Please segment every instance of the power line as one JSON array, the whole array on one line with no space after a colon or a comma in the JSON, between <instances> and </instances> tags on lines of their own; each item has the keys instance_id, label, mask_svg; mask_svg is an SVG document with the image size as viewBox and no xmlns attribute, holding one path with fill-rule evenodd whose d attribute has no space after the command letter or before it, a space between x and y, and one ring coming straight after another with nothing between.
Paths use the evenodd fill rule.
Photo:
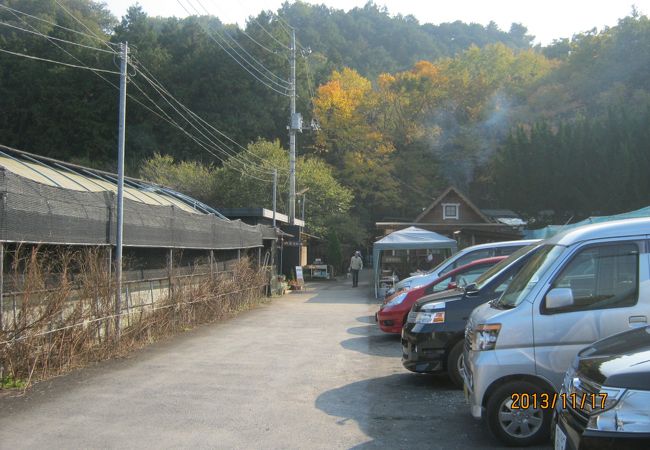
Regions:
<instances>
[{"instance_id":1,"label":"power line","mask_svg":"<svg viewBox=\"0 0 650 450\"><path fill-rule=\"evenodd\" d=\"M275 36L268 31L256 18L253 18L253 21L268 35L277 43L283 47L288 50L292 49L287 45L278 40Z\"/></svg>"},{"instance_id":2,"label":"power line","mask_svg":"<svg viewBox=\"0 0 650 450\"><path fill-rule=\"evenodd\" d=\"M56 4L60 7L71 17L77 22L85 28L90 34L103 43L110 49L112 49L109 44L106 40L102 39L82 21L73 14L63 5L57 0L54 0Z\"/></svg>"},{"instance_id":3,"label":"power line","mask_svg":"<svg viewBox=\"0 0 650 450\"><path fill-rule=\"evenodd\" d=\"M143 75L144 79L151 84L162 97L163 93L172 100L194 119L198 121L202 128L222 145L233 153L228 155L245 161L245 163L257 167L259 171L262 171L268 174L272 173L272 170L267 169L254 162L232 149L218 137L213 134L209 129L213 130L221 136L238 146L245 152L258 159L259 161L268 163L272 165L271 161L261 157L250 151L236 142L219 130L214 127L183 104L164 88L159 81L155 79L146 68L141 63L136 60L138 67L144 72L150 76Z\"/></svg>"},{"instance_id":4,"label":"power line","mask_svg":"<svg viewBox=\"0 0 650 450\"><path fill-rule=\"evenodd\" d=\"M158 89L159 88L164 92L178 104L187 112L188 112L195 117L207 124L204 120L194 113L188 108L173 97L168 91L164 89L160 83L154 78L154 79L158 85ZM89 32L104 43L104 44L108 46L110 44L107 42L102 40L89 28L81 21L78 19L68 10L56 0L54 1L69 15L80 24ZM175 126L185 132L185 130L181 127L167 115L167 119L164 118L148 107L135 99L139 104L144 107L151 112L155 114L159 117L164 119L165 120L169 123ZM230 140L231 142L236 143L235 141L234 141L223 133L218 130L210 125L213 129L223 136ZM140 67L146 72L153 78L153 76L146 68L143 64L139 63ZM159 106L152 100L147 96L148 100L153 103L157 108ZM144 78L156 89L156 86L151 83L151 80L148 80L145 76ZM225 146L225 144L219 140L220 143ZM233 155L228 156L230 157L231 156L235 157L237 155L235 154ZM255 166L249 162L249 168L251 165ZM146 94L141 90L141 91L146 97ZM222 160L222 163L226 164L226 162ZM251 175L246 173L245 173L241 172L246 175ZM128 96L133 99L134 99L132 96ZM191 136L189 136L193 138L195 137ZM187 120L184 116L181 117L185 118ZM215 155L213 154L213 156L217 156ZM263 180L261 181L265 181L267 180ZM158 93L160 94L159 90ZM241 163L244 164L245 166L245 163ZM190 123L189 120L188 123ZM262 169L257 169L260 170Z\"/></svg>"},{"instance_id":5,"label":"power line","mask_svg":"<svg viewBox=\"0 0 650 450\"><path fill-rule=\"evenodd\" d=\"M244 175L251 176L251 175L235 167L230 166L227 161L225 161L220 158L203 145L203 142L184 130L182 127L160 108L163 113L168 117L166 118L157 113L129 94L130 98L135 101L143 107L169 123L185 132L186 134L210 153L226 165L238 171ZM16 10L16 12L10 11L16 18L34 30L34 34L37 34L47 39L58 48L66 53L82 65L83 63L80 59L71 54L54 41L54 38L36 31L31 25L26 22L15 13L21 13ZM117 89L120 88L98 73L95 73L101 78ZM139 87L138 85L131 80L138 90L140 90L154 105L158 106L155 102L148 97ZM65 65L93 70L87 66L77 65L73 65L65 63L60 63ZM268 182L270 180L267 180L252 176L255 179ZM15 52L10 52L0 49L0 51L4 51L10 53L15 54ZM44 60L41 58L31 57L31 58ZM23 55L29 57L31 55Z\"/></svg>"},{"instance_id":6,"label":"power line","mask_svg":"<svg viewBox=\"0 0 650 450\"><path fill-rule=\"evenodd\" d=\"M236 154L231 154L222 147L213 141L207 136L189 119L175 107L169 101L166 97L154 83L143 74L141 74L143 77L176 113L182 118L205 139L228 159L225 161L206 148L203 147L225 164L227 164L232 168L241 172L248 176L256 178L255 176L247 172L242 172L242 170L228 164L231 159L242 164L243 169L255 169L268 175L270 172L248 161L244 161ZM148 99L157 107L162 110L160 107L147 96ZM175 102L181 105L175 98L171 97ZM183 128L184 132L189 135L185 129ZM270 181L266 179L260 180L263 181ZM223 145L223 142L219 141L219 143ZM216 138L212 134L211 137ZM204 141L203 144L207 145Z\"/></svg>"},{"instance_id":7,"label":"power line","mask_svg":"<svg viewBox=\"0 0 650 450\"><path fill-rule=\"evenodd\" d=\"M224 159L213 152L206 143L189 132L179 124L153 100L152 100L136 82L131 81L135 88L139 91L157 108L166 116L166 121L185 134L202 148L225 165L242 174L254 179L265 182L271 182L271 180L259 178L249 173L245 172L240 168L230 165L228 159ZM181 114L176 110L177 113Z\"/></svg>"},{"instance_id":8,"label":"power line","mask_svg":"<svg viewBox=\"0 0 650 450\"><path fill-rule=\"evenodd\" d=\"M255 62L261 67L275 78L284 84L278 84L283 87L288 87L290 83L286 80L278 76L269 69L262 63L252 55L235 39L224 29L223 33L231 39L247 56ZM212 15L203 5L200 0L196 0L199 5L201 6L208 16ZM198 12L192 4L190 0L187 0L190 5ZM221 36L218 30L217 33Z\"/></svg>"},{"instance_id":9,"label":"power line","mask_svg":"<svg viewBox=\"0 0 650 450\"><path fill-rule=\"evenodd\" d=\"M4 22L0 21L0 25L8 27L22 31L28 33L65 43L97 51L112 54L116 54L115 50L106 50L91 46L51 36L49 36L37 31L32 31Z\"/></svg>"},{"instance_id":10,"label":"power line","mask_svg":"<svg viewBox=\"0 0 650 450\"><path fill-rule=\"evenodd\" d=\"M36 16L31 15L22 11L0 4L0 8L5 9L13 13L15 17L17 13L41 22L46 23L52 26L71 32L91 39L95 39L105 43L108 43L95 35L90 35L80 32L77 30L71 29L63 26L44 19ZM18 19L25 23L22 19Z\"/></svg>"},{"instance_id":11,"label":"power line","mask_svg":"<svg viewBox=\"0 0 650 450\"><path fill-rule=\"evenodd\" d=\"M210 142L229 158L225 161L209 149L204 142L189 133L160 108L145 92L136 85L137 89L143 93L148 100L164 113L166 117L162 116L147 106L131 95L128 97L144 108L182 131L212 155L220 161L243 175L256 179L260 181L269 182L270 180L257 177L241 169L231 165L229 160L231 157L236 161L243 165L243 169L256 169L266 174L270 173L259 166L249 161L242 161L240 157L236 154L232 155L225 151L212 141ZM19 17L16 13L28 16L20 11L9 8L4 8L9 10L15 17L26 25L34 30L33 32L19 27L14 27L40 36L48 39L51 43L81 64L84 64L81 60L70 53L55 42L54 41L66 42L73 44L78 44L71 41L67 41L49 36L39 32L32 26ZM1 49L3 52L40 60L93 71L101 78L118 90L119 88L97 72L105 72L119 74L119 73L102 69L92 68L85 65L77 65L41 58ZM174 98L175 101L194 116L198 118L198 116ZM111 49L110 53L115 53L106 41L101 40L98 36L94 35L94 37L104 43ZM191 121L174 108L178 114L191 124ZM83 22L80 22L88 31L94 34ZM68 14L72 14L70 12L57 2ZM197 129L206 139L210 140L201 131ZM225 137L234 142L224 134L219 132ZM94 48L94 49L106 52L105 50ZM69 31L75 32L76 30L69 29ZM218 141L225 146L221 140ZM57 25L50 22L51 25Z\"/></svg>"},{"instance_id":12,"label":"power line","mask_svg":"<svg viewBox=\"0 0 650 450\"><path fill-rule=\"evenodd\" d=\"M276 75L269 69L265 67L262 63L247 52L234 38L224 31L224 34L228 35L240 48L247 55L256 63L260 66L263 70L257 68L248 60L243 56L223 38L223 35L216 29L215 32L228 47L243 60L268 80L283 89L287 89L289 82ZM189 5L193 8L197 15L200 13L196 7L192 4L191 0L186 0ZM282 83L275 81L266 75L266 71L274 77L282 82ZM208 16L211 14L204 8ZM204 28L205 32L210 34L207 29ZM200 0L195 0L201 5Z\"/></svg>"},{"instance_id":13,"label":"power line","mask_svg":"<svg viewBox=\"0 0 650 450\"><path fill-rule=\"evenodd\" d=\"M264 45L254 38L244 29L239 28L239 31L257 45L269 53L279 56L282 54L277 51L278 50L271 49ZM217 9L220 13L221 12L217 4ZM215 5L215 3L211 1L212 5Z\"/></svg>"},{"instance_id":14,"label":"power line","mask_svg":"<svg viewBox=\"0 0 650 450\"><path fill-rule=\"evenodd\" d=\"M101 40L89 27L77 18L68 10L60 3L56 0L54 1L69 15L95 37ZM165 112L167 122L175 126L185 132L185 130L181 127L170 117ZM135 99L139 104L155 114L159 117L165 119L165 118L156 113L148 107ZM153 104L158 107L158 105L151 99L136 85L136 86L147 98ZM187 133L186 133L198 143L199 143L197 139L193 136ZM101 41L110 48L109 43L103 40ZM220 159L221 162L225 164L226 162ZM209 149L205 149L211 153ZM130 98L134 99L131 95ZM159 109L164 112L160 107ZM146 80L149 82L151 80ZM167 94L171 96L168 92ZM185 106L181 104L181 106ZM213 156L217 156L213 154ZM181 102L176 102L179 103Z\"/></svg>"},{"instance_id":15,"label":"power line","mask_svg":"<svg viewBox=\"0 0 650 450\"><path fill-rule=\"evenodd\" d=\"M291 32L295 30L296 29L287 22L280 16L276 14L276 15L273 16L276 17L280 25L284 30L287 34L291 35Z\"/></svg>"},{"instance_id":16,"label":"power line","mask_svg":"<svg viewBox=\"0 0 650 450\"><path fill-rule=\"evenodd\" d=\"M38 57L17 52L14 52L0 48L0 52L23 57L30 59L35 60L57 64L69 67L87 70L98 72L109 73L119 75L121 74L119 72L103 69L90 67L86 66L82 66L66 63L59 61L43 58Z\"/></svg>"},{"instance_id":17,"label":"power line","mask_svg":"<svg viewBox=\"0 0 650 450\"><path fill-rule=\"evenodd\" d=\"M260 43L244 30L240 29L241 33L243 34L260 47L270 53L278 56L282 56L281 55L278 51L270 49L262 44ZM286 55L285 58L287 58Z\"/></svg>"},{"instance_id":18,"label":"power line","mask_svg":"<svg viewBox=\"0 0 650 450\"><path fill-rule=\"evenodd\" d=\"M201 28L205 31L209 38L213 40L219 47L239 65L258 81L270 89L283 96L290 96L286 91L287 88L283 86L271 79L244 58L240 57L245 62L252 68L250 69L247 67L237 58L219 41L213 35L204 25L199 22ZM262 76L270 80L269 81L265 81L258 77L251 69L257 71ZM191 13L183 4L180 0L177 0L180 6L186 11L189 16ZM285 92L281 91L277 88L268 83L271 82L280 86L280 90L284 88ZM225 43L232 49L234 53L238 54L227 42Z\"/></svg>"},{"instance_id":19,"label":"power line","mask_svg":"<svg viewBox=\"0 0 650 450\"><path fill-rule=\"evenodd\" d=\"M82 65L86 65L81 60L53 41L51 36L42 35L55 46ZM101 74L96 72L92 72L96 75L101 79L119 91L120 87L113 83ZM21 18L15 13L20 13L20 11L15 10L10 12L19 20L24 24L29 27L36 31L37 31L34 27ZM154 114L159 115L154 111L152 110L137 99L129 95L129 97L141 106ZM74 32L77 30L69 30Z\"/></svg>"}]
</instances>

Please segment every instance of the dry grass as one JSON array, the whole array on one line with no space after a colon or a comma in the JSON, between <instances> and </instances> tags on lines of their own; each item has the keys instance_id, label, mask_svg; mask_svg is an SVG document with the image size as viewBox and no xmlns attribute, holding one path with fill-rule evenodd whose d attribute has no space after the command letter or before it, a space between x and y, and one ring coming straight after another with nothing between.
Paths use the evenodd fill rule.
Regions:
<instances>
[{"instance_id":1,"label":"dry grass","mask_svg":"<svg viewBox=\"0 0 650 450\"><path fill-rule=\"evenodd\" d=\"M123 298L121 314L117 315L115 308L115 283L110 280L107 259L99 250L44 252L36 248L19 249L11 270L12 284L22 292L20 296L5 295L4 326L0 333L0 389L18 387L25 388L36 381L59 375L92 362L123 355L146 344L201 324L215 321L250 308L263 300L267 277L263 271L254 269L249 260L243 259L236 264L231 272L211 275L207 273L178 276L171 275L171 287L168 282L163 296L146 304L131 304Z\"/></svg>"}]
</instances>

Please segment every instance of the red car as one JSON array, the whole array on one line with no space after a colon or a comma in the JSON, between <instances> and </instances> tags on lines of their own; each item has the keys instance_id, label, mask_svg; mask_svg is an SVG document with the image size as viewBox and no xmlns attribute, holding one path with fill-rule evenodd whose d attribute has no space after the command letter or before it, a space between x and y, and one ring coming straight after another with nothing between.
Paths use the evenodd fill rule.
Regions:
<instances>
[{"instance_id":1,"label":"red car","mask_svg":"<svg viewBox=\"0 0 650 450\"><path fill-rule=\"evenodd\" d=\"M470 263L452 270L441 277L426 285L410 290L404 290L397 292L386 298L380 309L376 315L376 319L381 330L388 333L400 333L412 305L419 299L425 295L466 286L472 282L488 269L508 256L499 256L476 260Z\"/></svg>"}]
</instances>

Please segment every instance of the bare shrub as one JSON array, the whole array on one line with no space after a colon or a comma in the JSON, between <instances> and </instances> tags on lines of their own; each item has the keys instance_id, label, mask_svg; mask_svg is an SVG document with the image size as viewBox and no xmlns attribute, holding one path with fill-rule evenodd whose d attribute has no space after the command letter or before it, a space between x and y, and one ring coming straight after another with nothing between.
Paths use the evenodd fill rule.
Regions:
<instances>
[{"instance_id":1,"label":"bare shrub","mask_svg":"<svg viewBox=\"0 0 650 450\"><path fill-rule=\"evenodd\" d=\"M0 389L5 386L27 386L34 381L56 376L89 363L121 355L166 336L187 330L197 325L216 321L250 308L261 301L268 280L264 271L258 270L245 258L235 264L232 271L212 274L208 271L196 272L183 276L170 274L164 294L155 299L151 289L151 301L137 303L123 300L117 334L118 315L115 310L115 284L109 274L108 259L102 249L64 250L48 251L31 247L17 248L11 268L10 284L15 292L6 294L3 324L0 331Z\"/></svg>"}]
</instances>

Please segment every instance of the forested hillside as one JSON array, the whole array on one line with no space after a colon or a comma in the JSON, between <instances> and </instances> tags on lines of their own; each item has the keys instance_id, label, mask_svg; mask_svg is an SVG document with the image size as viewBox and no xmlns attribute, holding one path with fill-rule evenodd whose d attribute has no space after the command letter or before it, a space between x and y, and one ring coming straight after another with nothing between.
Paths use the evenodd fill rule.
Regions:
<instances>
[{"instance_id":1,"label":"forested hillside","mask_svg":"<svg viewBox=\"0 0 650 450\"><path fill-rule=\"evenodd\" d=\"M319 127L298 136L298 190L310 187L305 215L316 232L325 233L335 225L343 240L359 241L372 232L372 223L383 218L413 219L448 183L458 186L483 207L511 208L534 220L543 209L547 221L578 219L593 213L614 213L650 204L650 189L644 175L650 168L649 148L650 90L650 22L634 11L616 27L566 38L544 48L534 47L524 25L514 24L506 33L493 24L420 24L412 17L395 16L371 3L347 12L297 2L250 19L244 30L195 9L187 19L149 17L139 7L132 7L124 18L115 18L100 4L90 0L4 0L0 6L0 144L110 170L115 168L117 123L119 43L128 41L132 50L127 105L127 173L172 185L217 206L270 206L270 171L279 167L281 188L285 189L288 106L287 90L289 27L295 27L298 40L298 108L308 125L314 118Z\"/></svg>"}]
</instances>

